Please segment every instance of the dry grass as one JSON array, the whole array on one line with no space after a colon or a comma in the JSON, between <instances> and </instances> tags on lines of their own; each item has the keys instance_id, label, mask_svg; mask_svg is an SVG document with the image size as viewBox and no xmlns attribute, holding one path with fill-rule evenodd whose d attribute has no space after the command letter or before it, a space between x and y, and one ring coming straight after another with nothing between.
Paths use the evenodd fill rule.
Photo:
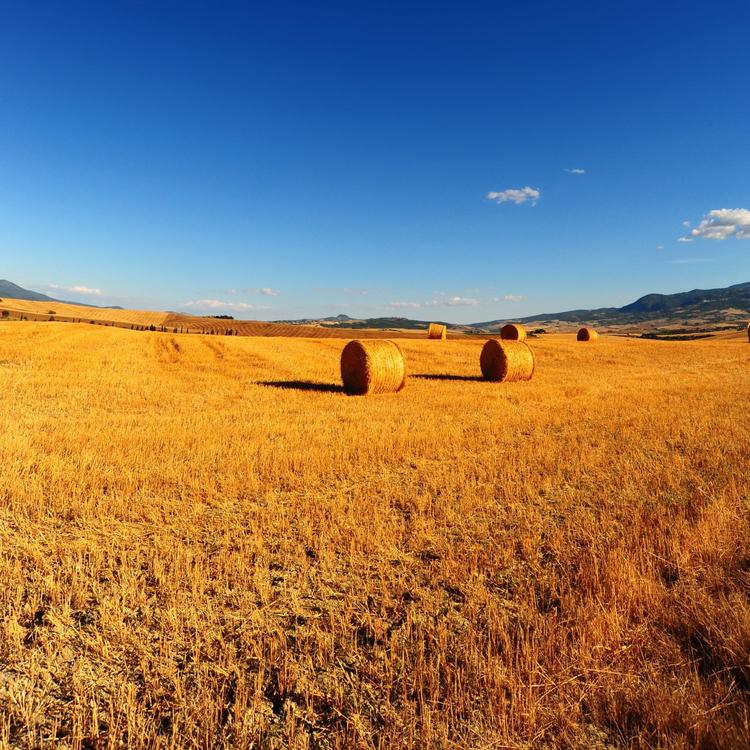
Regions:
<instances>
[{"instance_id":1,"label":"dry grass","mask_svg":"<svg viewBox=\"0 0 750 750\"><path fill-rule=\"evenodd\" d=\"M153 325L159 327L165 324L168 314L164 312L143 311L120 309L89 307L58 302L41 302L10 299L4 298L0 303L0 310L8 310L13 317L25 316L30 319L47 320L52 317L60 321L70 321L87 323L91 321L143 326Z\"/></svg>"},{"instance_id":2,"label":"dry grass","mask_svg":"<svg viewBox=\"0 0 750 750\"><path fill-rule=\"evenodd\" d=\"M750 744L750 492L746 478L750 454L750 352L742 339L683 343L604 338L593 351L569 336L541 337L534 346L538 369L532 382L501 385L479 381L477 363L483 341L451 341L437 349L428 340L402 342L412 379L403 394L363 399L345 397L337 384L342 341L152 335L96 326L6 323L0 334L0 748L103 748L740 748Z\"/></svg>"}]
</instances>

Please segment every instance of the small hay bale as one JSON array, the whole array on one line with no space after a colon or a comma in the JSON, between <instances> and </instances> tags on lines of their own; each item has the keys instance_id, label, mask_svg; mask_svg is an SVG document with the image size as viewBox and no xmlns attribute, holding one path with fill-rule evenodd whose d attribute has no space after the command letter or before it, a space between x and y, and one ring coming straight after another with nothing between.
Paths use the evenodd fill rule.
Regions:
<instances>
[{"instance_id":1,"label":"small hay bale","mask_svg":"<svg viewBox=\"0 0 750 750\"><path fill-rule=\"evenodd\" d=\"M438 339L445 340L447 337L447 326L442 324L434 323L430 323L428 327L428 339Z\"/></svg>"},{"instance_id":2,"label":"small hay bale","mask_svg":"<svg viewBox=\"0 0 750 750\"><path fill-rule=\"evenodd\" d=\"M526 339L527 335L525 328L520 324L507 323L501 330L500 335L501 339L506 340L524 341Z\"/></svg>"},{"instance_id":3,"label":"small hay bale","mask_svg":"<svg viewBox=\"0 0 750 750\"><path fill-rule=\"evenodd\" d=\"M480 356L480 365L483 377L488 381L505 382L531 380L535 370L535 360L532 350L525 342L499 339L490 339L485 343Z\"/></svg>"},{"instance_id":4,"label":"small hay bale","mask_svg":"<svg viewBox=\"0 0 750 750\"><path fill-rule=\"evenodd\" d=\"M362 395L398 392L405 386L406 372L404 358L401 350L395 342L381 339L351 340L344 348L341 355L341 375L345 392L351 395Z\"/></svg>"},{"instance_id":5,"label":"small hay bale","mask_svg":"<svg viewBox=\"0 0 750 750\"><path fill-rule=\"evenodd\" d=\"M598 334L593 328L583 327L578 331L577 336L577 341L594 341L598 339Z\"/></svg>"}]
</instances>

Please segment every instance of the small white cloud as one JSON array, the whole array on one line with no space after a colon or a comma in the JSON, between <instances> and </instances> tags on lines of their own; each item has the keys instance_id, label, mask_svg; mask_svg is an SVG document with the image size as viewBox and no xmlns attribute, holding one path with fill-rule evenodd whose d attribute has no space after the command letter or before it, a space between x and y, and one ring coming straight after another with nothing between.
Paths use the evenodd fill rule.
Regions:
<instances>
[{"instance_id":1,"label":"small white cloud","mask_svg":"<svg viewBox=\"0 0 750 750\"><path fill-rule=\"evenodd\" d=\"M525 297L521 295L506 294L498 297L493 297L493 302L516 302L521 301L525 299Z\"/></svg>"},{"instance_id":2,"label":"small white cloud","mask_svg":"<svg viewBox=\"0 0 750 750\"><path fill-rule=\"evenodd\" d=\"M474 298L469 298L458 296L453 296L448 298L441 304L445 304L449 306L474 306L479 304L479 300ZM438 301L434 301L434 304L438 305L442 302Z\"/></svg>"},{"instance_id":3,"label":"small white cloud","mask_svg":"<svg viewBox=\"0 0 750 750\"><path fill-rule=\"evenodd\" d=\"M218 309L227 310L231 310L240 312L245 311L269 309L266 307L243 302L229 302L212 299L202 299L204 300L189 301L182 304L181 307L203 310L214 310Z\"/></svg>"},{"instance_id":4,"label":"small white cloud","mask_svg":"<svg viewBox=\"0 0 750 750\"><path fill-rule=\"evenodd\" d=\"M540 198L540 190L527 186L519 189L508 189L501 191L492 191L486 194L487 199L500 204L507 202L512 202L518 205L530 201L533 207Z\"/></svg>"},{"instance_id":5,"label":"small white cloud","mask_svg":"<svg viewBox=\"0 0 750 750\"><path fill-rule=\"evenodd\" d=\"M690 264L697 263L712 262L714 259L702 258L687 258L683 259L676 259L667 261L668 263L673 264Z\"/></svg>"},{"instance_id":6,"label":"small white cloud","mask_svg":"<svg viewBox=\"0 0 750 750\"><path fill-rule=\"evenodd\" d=\"M750 239L750 210L742 208L728 209L724 208L709 211L702 219L697 227L693 228L681 241L688 241L696 238L716 240L723 240L733 237L740 239Z\"/></svg>"},{"instance_id":7,"label":"small white cloud","mask_svg":"<svg viewBox=\"0 0 750 750\"><path fill-rule=\"evenodd\" d=\"M422 307L422 303L416 302L410 302L398 301L396 302L392 302L386 307L397 309L416 309Z\"/></svg>"},{"instance_id":8,"label":"small white cloud","mask_svg":"<svg viewBox=\"0 0 750 750\"><path fill-rule=\"evenodd\" d=\"M280 296L281 292L279 290L268 287L261 288L251 287L249 288L232 288L224 291L230 295L249 294L257 294L275 297Z\"/></svg>"},{"instance_id":9,"label":"small white cloud","mask_svg":"<svg viewBox=\"0 0 750 750\"><path fill-rule=\"evenodd\" d=\"M586 170L582 168L569 168L571 169L566 168L564 171L570 174L577 175L582 175L586 173Z\"/></svg>"},{"instance_id":10,"label":"small white cloud","mask_svg":"<svg viewBox=\"0 0 750 750\"><path fill-rule=\"evenodd\" d=\"M692 237L683 237L685 236L677 238L677 241L683 243L688 243L693 241Z\"/></svg>"},{"instance_id":11,"label":"small white cloud","mask_svg":"<svg viewBox=\"0 0 750 750\"><path fill-rule=\"evenodd\" d=\"M657 245L656 248L658 250L662 250L664 249L664 245Z\"/></svg>"},{"instance_id":12,"label":"small white cloud","mask_svg":"<svg viewBox=\"0 0 750 750\"><path fill-rule=\"evenodd\" d=\"M436 296L431 299L423 302L403 301L392 302L387 305L388 308L395 309L413 309L439 307L472 306L480 304L480 300L473 298L458 296Z\"/></svg>"},{"instance_id":13,"label":"small white cloud","mask_svg":"<svg viewBox=\"0 0 750 750\"><path fill-rule=\"evenodd\" d=\"M51 289L58 290L80 294L96 296L102 296L102 292L100 289L88 287L83 285L63 286L56 284L49 284L47 288Z\"/></svg>"}]
</instances>

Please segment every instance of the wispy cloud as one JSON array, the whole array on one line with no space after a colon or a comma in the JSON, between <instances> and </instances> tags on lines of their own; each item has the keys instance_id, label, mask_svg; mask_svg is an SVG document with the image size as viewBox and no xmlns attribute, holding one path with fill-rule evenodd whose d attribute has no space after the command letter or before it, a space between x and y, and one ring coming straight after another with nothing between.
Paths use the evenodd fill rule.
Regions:
<instances>
[{"instance_id":1,"label":"wispy cloud","mask_svg":"<svg viewBox=\"0 0 750 750\"><path fill-rule=\"evenodd\" d=\"M369 296L370 290L366 288L348 287L334 287L332 288L314 288L312 292L327 294L343 294L357 296Z\"/></svg>"},{"instance_id":2,"label":"wispy cloud","mask_svg":"<svg viewBox=\"0 0 750 750\"><path fill-rule=\"evenodd\" d=\"M440 307L475 306L481 303L479 299L453 295L455 296L447 296L435 297L429 300L423 302L403 301L391 302L386 307L393 309L414 309Z\"/></svg>"},{"instance_id":3,"label":"wispy cloud","mask_svg":"<svg viewBox=\"0 0 750 750\"><path fill-rule=\"evenodd\" d=\"M656 248L656 250L664 250L664 245L657 245Z\"/></svg>"},{"instance_id":4,"label":"wispy cloud","mask_svg":"<svg viewBox=\"0 0 750 750\"><path fill-rule=\"evenodd\" d=\"M181 307L200 310L230 310L239 312L257 310L264 310L269 308L265 306L260 306L244 302L230 302L213 299L203 299L201 300L190 301L182 303Z\"/></svg>"},{"instance_id":5,"label":"wispy cloud","mask_svg":"<svg viewBox=\"0 0 750 750\"><path fill-rule=\"evenodd\" d=\"M492 298L494 302L516 302L524 300L525 296L521 295L507 294Z\"/></svg>"},{"instance_id":6,"label":"wispy cloud","mask_svg":"<svg viewBox=\"0 0 750 750\"><path fill-rule=\"evenodd\" d=\"M520 204L530 201L533 207L540 198L540 190L527 186L519 189L508 189L501 191L492 191L486 194L486 198L498 204L509 202Z\"/></svg>"},{"instance_id":7,"label":"wispy cloud","mask_svg":"<svg viewBox=\"0 0 750 750\"><path fill-rule=\"evenodd\" d=\"M69 292L79 294L98 296L102 296L102 291L97 288L93 288L82 285L64 286L56 284L50 284L46 287L50 289Z\"/></svg>"},{"instance_id":8,"label":"wispy cloud","mask_svg":"<svg viewBox=\"0 0 750 750\"><path fill-rule=\"evenodd\" d=\"M733 237L737 239L750 239L750 210L742 208L728 209L724 208L709 211L702 219L697 227L692 228L688 234L677 239L681 242L690 242L697 238L715 240L724 240ZM684 226L690 228L690 222L684 222Z\"/></svg>"},{"instance_id":9,"label":"wispy cloud","mask_svg":"<svg viewBox=\"0 0 750 750\"><path fill-rule=\"evenodd\" d=\"M576 175L582 175L586 173L586 170L582 168L567 168L563 170L569 174Z\"/></svg>"},{"instance_id":10,"label":"wispy cloud","mask_svg":"<svg viewBox=\"0 0 750 750\"><path fill-rule=\"evenodd\" d=\"M698 263L713 262L715 259L707 258L685 258L681 259L675 259L667 261L668 263L673 264L691 264Z\"/></svg>"},{"instance_id":11,"label":"wispy cloud","mask_svg":"<svg viewBox=\"0 0 750 750\"><path fill-rule=\"evenodd\" d=\"M279 290L269 287L264 287L260 288L254 287L248 288L234 288L226 290L227 293L231 295L248 294L259 294L265 296L277 297L282 294Z\"/></svg>"},{"instance_id":12,"label":"wispy cloud","mask_svg":"<svg viewBox=\"0 0 750 750\"><path fill-rule=\"evenodd\" d=\"M423 307L423 303L416 302L402 301L390 302L386 307L397 309L415 309Z\"/></svg>"}]
</instances>

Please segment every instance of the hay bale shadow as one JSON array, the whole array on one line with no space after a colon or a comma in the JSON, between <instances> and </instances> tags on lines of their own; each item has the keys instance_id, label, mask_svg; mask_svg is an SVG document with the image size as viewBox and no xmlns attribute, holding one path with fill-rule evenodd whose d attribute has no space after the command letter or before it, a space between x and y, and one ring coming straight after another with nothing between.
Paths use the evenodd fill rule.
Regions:
<instances>
[{"instance_id":1,"label":"hay bale shadow","mask_svg":"<svg viewBox=\"0 0 750 750\"><path fill-rule=\"evenodd\" d=\"M321 392L338 393L343 393L343 387L339 385L324 383L320 383L309 381L292 380L288 381L260 381L256 384L264 386L290 390L313 391Z\"/></svg>"},{"instance_id":2,"label":"hay bale shadow","mask_svg":"<svg viewBox=\"0 0 750 750\"><path fill-rule=\"evenodd\" d=\"M484 378L480 376L457 375L451 374L413 374L409 377L414 378L430 380L454 381L477 382L484 382Z\"/></svg>"}]
</instances>

